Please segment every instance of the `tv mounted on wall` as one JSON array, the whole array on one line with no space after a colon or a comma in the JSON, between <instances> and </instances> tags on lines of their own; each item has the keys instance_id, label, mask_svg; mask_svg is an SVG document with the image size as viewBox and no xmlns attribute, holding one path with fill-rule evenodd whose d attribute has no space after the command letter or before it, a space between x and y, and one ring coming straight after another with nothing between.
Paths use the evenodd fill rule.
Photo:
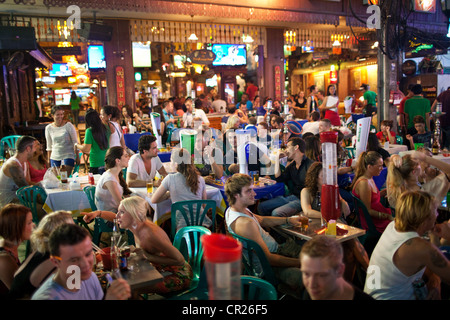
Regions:
<instances>
[{"instance_id":1,"label":"tv mounted on wall","mask_svg":"<svg viewBox=\"0 0 450 320\"><path fill-rule=\"evenodd\" d=\"M106 67L106 63L105 58L104 49L102 45L92 45L88 46L88 65L89 69L105 69Z\"/></svg>"},{"instance_id":2,"label":"tv mounted on wall","mask_svg":"<svg viewBox=\"0 0 450 320\"><path fill-rule=\"evenodd\" d=\"M132 49L133 67L150 67L152 66L150 42L132 42Z\"/></svg>"},{"instance_id":3,"label":"tv mounted on wall","mask_svg":"<svg viewBox=\"0 0 450 320\"><path fill-rule=\"evenodd\" d=\"M53 65L52 63L52 68L49 72L49 75L52 77L67 77L72 76L72 72L68 65L64 63L65 64L58 64L54 63Z\"/></svg>"},{"instance_id":4,"label":"tv mounted on wall","mask_svg":"<svg viewBox=\"0 0 450 320\"><path fill-rule=\"evenodd\" d=\"M247 59L246 44L212 44L212 51L216 54L216 59L212 62L213 66L245 66L247 63Z\"/></svg>"}]
</instances>

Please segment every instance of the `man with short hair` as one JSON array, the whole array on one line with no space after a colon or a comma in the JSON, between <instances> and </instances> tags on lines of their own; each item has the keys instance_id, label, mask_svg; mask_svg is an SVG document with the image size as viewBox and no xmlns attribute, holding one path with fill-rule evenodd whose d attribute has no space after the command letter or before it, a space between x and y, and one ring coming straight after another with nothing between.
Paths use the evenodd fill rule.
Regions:
<instances>
[{"instance_id":1,"label":"man with short hair","mask_svg":"<svg viewBox=\"0 0 450 320\"><path fill-rule=\"evenodd\" d=\"M165 120L167 131L168 132L169 132L175 128L175 124L177 121L177 119L175 119L173 114L174 106L173 102L171 100L167 100L163 102L163 115Z\"/></svg>"},{"instance_id":2,"label":"man with short hair","mask_svg":"<svg viewBox=\"0 0 450 320\"><path fill-rule=\"evenodd\" d=\"M247 94L250 101L253 101L258 92L259 89L258 88L254 83L255 82L251 79L248 80L248 81L246 93Z\"/></svg>"},{"instance_id":3,"label":"man with short hair","mask_svg":"<svg viewBox=\"0 0 450 320\"><path fill-rule=\"evenodd\" d=\"M343 248L335 239L324 235L317 235L303 245L300 254L300 260L303 283L306 289L303 299L308 300L375 300L370 296L346 281L344 278L345 265L343 261Z\"/></svg>"},{"instance_id":4,"label":"man with short hair","mask_svg":"<svg viewBox=\"0 0 450 320\"><path fill-rule=\"evenodd\" d=\"M131 297L131 290L127 281L121 278L113 281L107 290L106 295L104 294L97 275L92 271L94 263L94 255L90 235L88 231L84 228L74 224L63 224L55 229L49 236L50 259L56 268L56 273L50 276L37 290L32 296L32 300L126 300ZM78 269L80 279L76 279Z\"/></svg>"},{"instance_id":5,"label":"man with short hair","mask_svg":"<svg viewBox=\"0 0 450 320\"><path fill-rule=\"evenodd\" d=\"M155 178L157 171L161 176L165 177L167 173L158 155L158 151L156 137L151 135L142 135L139 139L138 145L139 153L135 154L130 158L127 171L126 181L129 187L145 187L147 182ZM157 184L161 184L160 180Z\"/></svg>"},{"instance_id":6,"label":"man with short hair","mask_svg":"<svg viewBox=\"0 0 450 320\"><path fill-rule=\"evenodd\" d=\"M245 109L240 106L246 106L247 111L249 111L253 109L253 105L249 98L249 96L247 93L243 93L241 99L241 101L236 104L236 108L238 109L243 108L241 109Z\"/></svg>"},{"instance_id":7,"label":"man with short hair","mask_svg":"<svg viewBox=\"0 0 450 320\"><path fill-rule=\"evenodd\" d=\"M319 127L318 125L319 133L329 131L331 130L331 121L328 119L321 119L319 122Z\"/></svg>"},{"instance_id":8,"label":"man with short hair","mask_svg":"<svg viewBox=\"0 0 450 320\"><path fill-rule=\"evenodd\" d=\"M183 128L194 128L195 122L199 122L208 126L210 125L210 122L207 117L203 109L194 108L193 102L191 97L187 97L185 102L186 110L186 111L183 115L182 119L183 121Z\"/></svg>"},{"instance_id":9,"label":"man with short hair","mask_svg":"<svg viewBox=\"0 0 450 320\"><path fill-rule=\"evenodd\" d=\"M430 121L429 117L431 110L431 106L430 101L422 96L423 89L420 84L415 84L411 89L413 95L410 99L406 100L404 110L406 120L407 124L407 129L408 133L412 135L416 133L413 120L415 116L420 115L425 119L426 125L425 129L428 130L430 129Z\"/></svg>"},{"instance_id":10,"label":"man with short hair","mask_svg":"<svg viewBox=\"0 0 450 320\"><path fill-rule=\"evenodd\" d=\"M220 95L218 94L217 93L214 97L214 101L212 103L212 107L215 112L220 113L225 113L226 111L227 104L225 100L221 99Z\"/></svg>"},{"instance_id":11,"label":"man with short hair","mask_svg":"<svg viewBox=\"0 0 450 320\"><path fill-rule=\"evenodd\" d=\"M302 130L302 134L304 134L308 132L310 132L314 134L318 134L319 133L320 117L320 113L316 111L315 111L311 113L310 114L308 118L308 122L306 122L303 126Z\"/></svg>"},{"instance_id":12,"label":"man with short hair","mask_svg":"<svg viewBox=\"0 0 450 320\"><path fill-rule=\"evenodd\" d=\"M362 86L361 87L364 93L363 94L364 101L363 105L365 112L365 116L368 117L372 116L377 113L377 109L376 105L377 95L376 93L370 90L370 86L367 84L362 84Z\"/></svg>"},{"instance_id":13,"label":"man with short hair","mask_svg":"<svg viewBox=\"0 0 450 320\"><path fill-rule=\"evenodd\" d=\"M313 161L305 156L305 151L306 146L304 139L297 137L289 138L286 148L286 155L288 159L288 163L284 171L281 173L280 165L275 167L275 180L278 182L284 182L288 188L290 195L281 196L261 202L258 207L258 212L262 215L270 215L275 216L288 217L298 213L302 210L300 202L300 193L305 185L306 173Z\"/></svg>"},{"instance_id":14,"label":"man with short hair","mask_svg":"<svg viewBox=\"0 0 450 320\"><path fill-rule=\"evenodd\" d=\"M21 136L16 142L16 153L4 163L0 170L0 208L11 202L18 202L16 191L20 188L29 185L26 179L26 175L28 163L40 146L39 140L31 136Z\"/></svg>"},{"instance_id":15,"label":"man with short hair","mask_svg":"<svg viewBox=\"0 0 450 320\"><path fill-rule=\"evenodd\" d=\"M261 247L267 258L275 274L279 281L287 285L293 290L299 291L299 297L303 287L301 284L300 262L298 258L301 246L298 244L290 243L294 246L288 250L283 250L283 245L278 244L277 242L265 229L283 224L287 224L295 226L300 224L302 218L298 216L292 217L277 217L259 216L252 213L247 207L255 205L255 197L256 193L253 189L252 180L250 176L244 174L236 173L226 181L225 188L225 192L230 206L225 213L225 218L228 231L243 237L254 241Z\"/></svg>"},{"instance_id":16,"label":"man with short hair","mask_svg":"<svg viewBox=\"0 0 450 320\"><path fill-rule=\"evenodd\" d=\"M409 141L411 150L415 150L415 143L425 144L424 145L424 147L429 148L431 148L431 139L432 135L430 131L426 131L425 128L425 120L422 116L418 115L413 118L414 127L417 132L416 134L412 135L408 134L406 137Z\"/></svg>"}]
</instances>

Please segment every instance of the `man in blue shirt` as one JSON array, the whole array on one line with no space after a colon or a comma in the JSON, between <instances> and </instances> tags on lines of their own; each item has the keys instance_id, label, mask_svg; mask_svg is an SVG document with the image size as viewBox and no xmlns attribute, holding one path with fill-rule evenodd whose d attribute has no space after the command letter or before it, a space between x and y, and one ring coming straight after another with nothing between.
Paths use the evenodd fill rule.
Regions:
<instances>
[{"instance_id":1,"label":"man in blue shirt","mask_svg":"<svg viewBox=\"0 0 450 320\"><path fill-rule=\"evenodd\" d=\"M247 108L247 111L249 111L253 109L253 105L251 101L250 102L249 97L247 93L243 93L241 99L241 100L238 104L237 102L236 108L239 109L241 105L243 105L245 104Z\"/></svg>"}]
</instances>

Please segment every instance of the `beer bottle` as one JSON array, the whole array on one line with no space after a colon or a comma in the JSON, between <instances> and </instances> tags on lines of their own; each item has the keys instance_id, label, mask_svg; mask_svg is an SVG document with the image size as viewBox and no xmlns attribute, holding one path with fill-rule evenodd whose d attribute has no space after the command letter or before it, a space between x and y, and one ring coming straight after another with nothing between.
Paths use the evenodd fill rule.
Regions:
<instances>
[{"instance_id":1,"label":"beer bottle","mask_svg":"<svg viewBox=\"0 0 450 320\"><path fill-rule=\"evenodd\" d=\"M181 128L181 122L180 117L178 117L177 122L177 127L180 128Z\"/></svg>"},{"instance_id":2,"label":"beer bottle","mask_svg":"<svg viewBox=\"0 0 450 320\"><path fill-rule=\"evenodd\" d=\"M438 137L436 135L433 139L432 149L432 153L433 155L437 155L439 154L440 146L438 141Z\"/></svg>"}]
</instances>

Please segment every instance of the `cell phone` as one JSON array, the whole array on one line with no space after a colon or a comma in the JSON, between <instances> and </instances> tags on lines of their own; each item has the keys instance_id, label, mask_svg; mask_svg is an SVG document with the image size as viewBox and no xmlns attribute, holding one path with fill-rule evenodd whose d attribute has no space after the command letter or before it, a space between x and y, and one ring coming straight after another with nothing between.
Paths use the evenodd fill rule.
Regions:
<instances>
[{"instance_id":1,"label":"cell phone","mask_svg":"<svg viewBox=\"0 0 450 320\"><path fill-rule=\"evenodd\" d=\"M270 99L268 102L268 108L270 108L271 110L272 106L272 102Z\"/></svg>"}]
</instances>

